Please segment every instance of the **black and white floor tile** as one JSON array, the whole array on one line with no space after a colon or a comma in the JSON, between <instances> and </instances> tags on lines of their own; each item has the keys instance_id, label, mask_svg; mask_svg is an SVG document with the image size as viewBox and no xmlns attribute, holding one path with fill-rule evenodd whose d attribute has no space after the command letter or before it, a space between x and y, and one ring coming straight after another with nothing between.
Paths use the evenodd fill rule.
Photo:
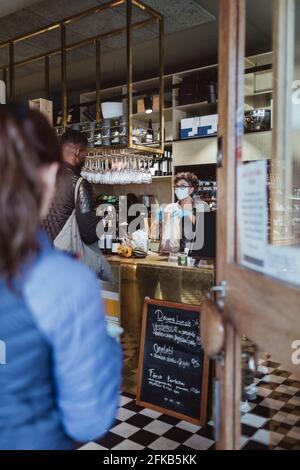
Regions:
<instances>
[{"instance_id":1,"label":"black and white floor tile","mask_svg":"<svg viewBox=\"0 0 300 470\"><path fill-rule=\"evenodd\" d=\"M300 383L288 372L281 368L279 364L271 361L260 361L256 377L257 389L257 398L249 404L249 411L241 415L242 430L241 449L246 450L300 450ZM215 446L213 431L213 424L210 420L204 429L191 424L136 405L134 397L127 394L122 394L116 422L104 438L97 442L92 442L83 447L84 450L142 450L146 449L155 450L213 450Z\"/></svg>"}]
</instances>

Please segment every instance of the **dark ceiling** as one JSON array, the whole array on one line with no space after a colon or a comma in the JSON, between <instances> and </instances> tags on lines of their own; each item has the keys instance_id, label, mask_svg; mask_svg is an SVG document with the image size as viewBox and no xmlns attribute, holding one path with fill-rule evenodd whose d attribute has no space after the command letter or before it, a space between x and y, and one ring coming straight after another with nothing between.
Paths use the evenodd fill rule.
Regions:
<instances>
[{"instance_id":1,"label":"dark ceiling","mask_svg":"<svg viewBox=\"0 0 300 470\"><path fill-rule=\"evenodd\" d=\"M144 0L144 2L164 14L166 22L166 73L217 63L218 30L218 0ZM25 33L107 1L103 0L42 0L14 13L0 19L0 42ZM271 50L272 0L247 0L247 55L250 55ZM157 75L157 26L149 26L134 32L134 80ZM125 26L125 8L122 6L68 25L67 39L69 44L114 29ZM102 81L105 86L113 85L124 81L126 74L125 34L102 42ZM70 89L75 90L92 88L95 74L94 47L89 46L68 54L68 80ZM35 90L37 94L43 89L43 61L16 69L18 95L28 96ZM18 44L16 48L16 60L21 60L59 47L60 39L59 31L57 30ZM56 92L59 88L59 56L51 60L51 91ZM0 67L8 62L8 48L0 50ZM149 18L143 12L134 8L134 22Z\"/></svg>"}]
</instances>

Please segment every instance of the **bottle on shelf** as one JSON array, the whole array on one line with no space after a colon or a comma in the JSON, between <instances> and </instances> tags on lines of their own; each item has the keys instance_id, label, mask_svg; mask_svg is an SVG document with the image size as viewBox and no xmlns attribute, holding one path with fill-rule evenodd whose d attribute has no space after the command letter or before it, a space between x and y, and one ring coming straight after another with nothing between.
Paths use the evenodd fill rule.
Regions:
<instances>
[{"instance_id":1,"label":"bottle on shelf","mask_svg":"<svg viewBox=\"0 0 300 470\"><path fill-rule=\"evenodd\" d=\"M173 172L173 159L172 154L169 150L168 155L168 176L172 176Z\"/></svg>"},{"instance_id":2,"label":"bottle on shelf","mask_svg":"<svg viewBox=\"0 0 300 470\"><path fill-rule=\"evenodd\" d=\"M119 223L118 210L117 212L117 216L116 231L115 235L112 239L112 247L111 252L113 255L117 255L118 253L118 249L119 249L121 245L121 241L119 237Z\"/></svg>"},{"instance_id":3,"label":"bottle on shelf","mask_svg":"<svg viewBox=\"0 0 300 470\"><path fill-rule=\"evenodd\" d=\"M161 155L158 160L159 164L159 167L158 176L163 176L163 163L164 159L163 155Z\"/></svg>"},{"instance_id":4,"label":"bottle on shelf","mask_svg":"<svg viewBox=\"0 0 300 470\"><path fill-rule=\"evenodd\" d=\"M149 169L150 169L151 176L154 177L155 175L155 158L154 155L151 161Z\"/></svg>"},{"instance_id":5,"label":"bottle on shelf","mask_svg":"<svg viewBox=\"0 0 300 470\"><path fill-rule=\"evenodd\" d=\"M154 176L159 176L160 167L159 165L159 161L158 157L154 157Z\"/></svg>"},{"instance_id":6,"label":"bottle on shelf","mask_svg":"<svg viewBox=\"0 0 300 470\"><path fill-rule=\"evenodd\" d=\"M146 133L146 143L153 143L154 139L154 132L152 124L152 120L150 118L148 126Z\"/></svg>"},{"instance_id":7,"label":"bottle on shelf","mask_svg":"<svg viewBox=\"0 0 300 470\"><path fill-rule=\"evenodd\" d=\"M168 153L166 150L162 159L162 175L164 176L168 176L169 174L169 158Z\"/></svg>"},{"instance_id":8,"label":"bottle on shelf","mask_svg":"<svg viewBox=\"0 0 300 470\"><path fill-rule=\"evenodd\" d=\"M113 255L117 255L118 253L118 249L120 248L121 244L120 234L119 225L119 209L120 211L119 201L117 205L115 205L116 215L116 231L113 236L112 241L111 248L111 252Z\"/></svg>"}]
</instances>

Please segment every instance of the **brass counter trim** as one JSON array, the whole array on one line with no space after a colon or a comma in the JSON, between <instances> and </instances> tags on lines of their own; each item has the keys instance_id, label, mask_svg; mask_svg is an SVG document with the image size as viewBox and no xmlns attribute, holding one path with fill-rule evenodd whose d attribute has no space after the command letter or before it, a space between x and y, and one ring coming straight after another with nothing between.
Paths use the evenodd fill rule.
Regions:
<instances>
[{"instance_id":1,"label":"brass counter trim","mask_svg":"<svg viewBox=\"0 0 300 470\"><path fill-rule=\"evenodd\" d=\"M191 266L179 266L173 262L169 262L167 257L159 257L154 255L150 255L145 258L126 258L115 255L106 256L107 261L112 264L129 265L153 266L166 268L175 269L179 271L182 270L192 272L198 272L203 271L213 272L215 269L215 265L214 263L207 265L201 265L197 267Z\"/></svg>"}]
</instances>

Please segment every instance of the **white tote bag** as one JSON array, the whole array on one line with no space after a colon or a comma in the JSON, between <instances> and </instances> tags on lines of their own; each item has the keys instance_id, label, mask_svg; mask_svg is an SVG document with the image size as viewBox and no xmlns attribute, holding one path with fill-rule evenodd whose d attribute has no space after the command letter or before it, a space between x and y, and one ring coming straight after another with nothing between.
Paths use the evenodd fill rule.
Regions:
<instances>
[{"instance_id":1,"label":"white tote bag","mask_svg":"<svg viewBox=\"0 0 300 470\"><path fill-rule=\"evenodd\" d=\"M95 272L98 278L107 282L113 282L114 280L111 268L109 264L98 247L97 242L89 246L82 241L76 217L76 211L75 208L61 231L54 240L54 245L58 250L65 251L72 253L78 253L81 257L82 261L91 269ZM79 187L83 179L82 177L77 180L75 191L75 207L76 204Z\"/></svg>"}]
</instances>

